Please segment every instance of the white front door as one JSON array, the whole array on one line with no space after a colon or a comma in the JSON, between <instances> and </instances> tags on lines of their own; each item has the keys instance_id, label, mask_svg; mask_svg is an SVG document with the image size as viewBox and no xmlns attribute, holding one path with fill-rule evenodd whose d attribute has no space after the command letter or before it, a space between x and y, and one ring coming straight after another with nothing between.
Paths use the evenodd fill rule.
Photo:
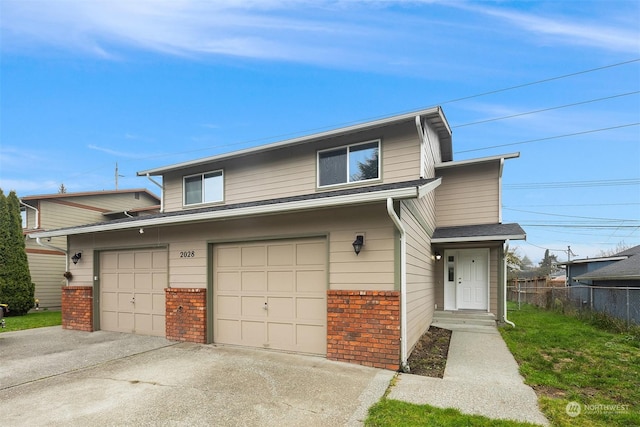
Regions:
<instances>
[{"instance_id":1,"label":"white front door","mask_svg":"<svg viewBox=\"0 0 640 427\"><path fill-rule=\"evenodd\" d=\"M485 249L472 250L462 250L458 251L456 267L456 291L457 309L467 309L488 310L489 258L489 251Z\"/></svg>"}]
</instances>

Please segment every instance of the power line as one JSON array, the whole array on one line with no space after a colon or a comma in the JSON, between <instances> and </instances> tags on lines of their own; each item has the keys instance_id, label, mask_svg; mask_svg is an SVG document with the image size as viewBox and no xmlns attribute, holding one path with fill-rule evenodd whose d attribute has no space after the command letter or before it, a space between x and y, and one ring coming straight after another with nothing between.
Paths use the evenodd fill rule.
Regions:
<instances>
[{"instance_id":1,"label":"power line","mask_svg":"<svg viewBox=\"0 0 640 427\"><path fill-rule=\"evenodd\" d=\"M640 185L640 179L633 178L631 179L598 180L594 181L578 181L556 182L551 182L508 184L503 185L503 189L531 189L554 188L568 188L603 187L615 186Z\"/></svg>"},{"instance_id":2,"label":"power line","mask_svg":"<svg viewBox=\"0 0 640 427\"><path fill-rule=\"evenodd\" d=\"M526 144L528 143L544 141L569 137L612 130L627 127L635 126L640 125L640 122L633 123L609 127L607 128L594 129L586 131L548 137L503 144L491 146L460 151L455 152L456 154L463 153L479 151L509 146Z\"/></svg>"},{"instance_id":3,"label":"power line","mask_svg":"<svg viewBox=\"0 0 640 427\"><path fill-rule=\"evenodd\" d=\"M631 202L627 203L603 203L581 204L549 204L527 205L519 205L503 206L503 209L519 207L584 207L607 206L623 206L640 205L640 203Z\"/></svg>"},{"instance_id":4,"label":"power line","mask_svg":"<svg viewBox=\"0 0 640 427\"><path fill-rule=\"evenodd\" d=\"M500 117L471 122L459 125L452 126L452 128L457 128L485 123L502 120L534 114L570 107L587 104L620 97L628 96L640 93L640 91L635 91L627 93L616 95L579 102L541 109Z\"/></svg>"},{"instance_id":5,"label":"power line","mask_svg":"<svg viewBox=\"0 0 640 427\"><path fill-rule=\"evenodd\" d=\"M541 212L532 211L515 209L509 208L503 208L504 210L517 211L515 212L529 213L541 215L559 217L572 218L576 218L592 220L607 221L622 221L624 222L629 221L636 222L640 220L630 219L614 219L610 218L590 217L570 215L556 214Z\"/></svg>"}]
</instances>

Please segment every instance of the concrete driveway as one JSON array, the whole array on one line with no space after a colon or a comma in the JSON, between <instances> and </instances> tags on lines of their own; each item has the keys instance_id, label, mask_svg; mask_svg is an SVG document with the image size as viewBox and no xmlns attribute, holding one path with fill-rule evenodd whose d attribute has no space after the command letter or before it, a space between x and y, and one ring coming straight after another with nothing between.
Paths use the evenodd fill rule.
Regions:
<instances>
[{"instance_id":1,"label":"concrete driveway","mask_svg":"<svg viewBox=\"0 0 640 427\"><path fill-rule=\"evenodd\" d=\"M159 425L284 426L288 425L323 426L361 425L369 407L380 399L394 374L389 371L330 361L323 358L235 348L185 343L175 344L164 339L98 331L93 333L63 330L58 327L0 334L0 425Z\"/></svg>"}]
</instances>

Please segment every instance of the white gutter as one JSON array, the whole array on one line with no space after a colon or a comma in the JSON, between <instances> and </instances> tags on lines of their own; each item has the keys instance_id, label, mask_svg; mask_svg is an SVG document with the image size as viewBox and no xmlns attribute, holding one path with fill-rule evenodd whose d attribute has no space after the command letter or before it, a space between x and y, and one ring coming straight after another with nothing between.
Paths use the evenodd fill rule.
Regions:
<instances>
[{"instance_id":1,"label":"white gutter","mask_svg":"<svg viewBox=\"0 0 640 427\"><path fill-rule=\"evenodd\" d=\"M515 324L507 319L507 261L509 246L509 240L506 240L503 246L504 255L503 262L503 271L504 299L503 304L504 302L503 315L503 321L508 324L515 328Z\"/></svg>"},{"instance_id":2,"label":"white gutter","mask_svg":"<svg viewBox=\"0 0 640 427\"><path fill-rule=\"evenodd\" d=\"M39 210L36 208L23 202L22 200L19 200L20 204L35 211L35 220L34 225L35 223L34 229L39 229L39 219L40 221L39 214Z\"/></svg>"},{"instance_id":3,"label":"white gutter","mask_svg":"<svg viewBox=\"0 0 640 427\"><path fill-rule=\"evenodd\" d=\"M65 236L110 231L124 230L137 228L179 224L182 223L226 219L245 216L265 215L302 210L326 208L357 203L364 203L381 202L390 197L401 199L416 198L424 186L429 187L436 184L430 181L421 187L416 186L371 192L286 202L272 204L231 209L226 209L193 213L187 213L180 215L138 219L140 220L114 223L104 223L86 226L32 233L29 237L36 238Z\"/></svg>"},{"instance_id":4,"label":"white gutter","mask_svg":"<svg viewBox=\"0 0 640 427\"><path fill-rule=\"evenodd\" d=\"M70 270L69 269L69 252L66 250L52 245L46 244L42 242L40 237L35 238L35 239L38 245L50 249L62 252L65 254L65 272ZM69 284L69 279L66 279L66 286L70 285Z\"/></svg>"},{"instance_id":5,"label":"white gutter","mask_svg":"<svg viewBox=\"0 0 640 427\"><path fill-rule=\"evenodd\" d=\"M432 239L432 243L447 243L470 242L492 241L507 240L526 240L526 234L520 234L518 235L498 235L476 236L457 237L451 238L436 238Z\"/></svg>"},{"instance_id":6,"label":"white gutter","mask_svg":"<svg viewBox=\"0 0 640 427\"><path fill-rule=\"evenodd\" d=\"M406 265L406 232L402 224L393 207L393 198L389 197L387 200L387 211L389 216L400 233L401 245L400 265L401 285L400 295L401 323L400 327L401 343L401 368L403 372L410 372L410 368L408 364L407 343L407 305L406 298L407 288Z\"/></svg>"},{"instance_id":7,"label":"white gutter","mask_svg":"<svg viewBox=\"0 0 640 427\"><path fill-rule=\"evenodd\" d=\"M152 178L151 177L149 173L146 174L147 179L153 183L161 189L160 212L161 213L165 212L164 211L164 186L159 183Z\"/></svg>"}]
</instances>

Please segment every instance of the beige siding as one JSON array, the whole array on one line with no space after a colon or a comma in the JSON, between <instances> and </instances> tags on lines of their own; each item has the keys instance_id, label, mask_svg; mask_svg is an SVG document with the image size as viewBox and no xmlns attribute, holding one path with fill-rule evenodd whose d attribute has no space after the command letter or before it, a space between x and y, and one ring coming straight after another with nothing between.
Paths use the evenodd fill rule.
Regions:
<instances>
[{"instance_id":1,"label":"beige siding","mask_svg":"<svg viewBox=\"0 0 640 427\"><path fill-rule=\"evenodd\" d=\"M438 227L494 223L499 222L499 162L486 164L437 170L437 174L442 177L442 184L436 189L437 223Z\"/></svg>"},{"instance_id":2,"label":"beige siding","mask_svg":"<svg viewBox=\"0 0 640 427\"><path fill-rule=\"evenodd\" d=\"M70 267L74 275L73 285L92 285L93 258L91 248L95 246L101 249L147 247L163 245L169 246L169 282L171 287L203 288L207 286L208 270L208 243L313 236L328 236L329 277L327 278L330 289L359 290L396 290L394 271L395 239L393 226L388 217L384 203L355 208L349 208L276 216L268 216L250 219L195 224L162 228L146 228L144 235L135 230L94 234L90 236L70 236L71 252L83 251L82 261ZM356 233L365 233L365 246L358 257L354 252L352 246ZM180 252L195 252L193 257L181 257Z\"/></svg>"},{"instance_id":3,"label":"beige siding","mask_svg":"<svg viewBox=\"0 0 640 427\"><path fill-rule=\"evenodd\" d=\"M61 288L66 282L63 276L65 269L65 256L52 254L30 253L27 254L32 281L35 285L35 298L39 300L39 304L40 308L58 309L61 307Z\"/></svg>"},{"instance_id":4,"label":"beige siding","mask_svg":"<svg viewBox=\"0 0 640 427\"><path fill-rule=\"evenodd\" d=\"M424 174L423 178L433 178L435 175L435 164L441 163L440 142L437 132L427 124L423 124L424 139L421 145L423 166Z\"/></svg>"},{"instance_id":5,"label":"beige siding","mask_svg":"<svg viewBox=\"0 0 640 427\"><path fill-rule=\"evenodd\" d=\"M164 175L165 199L165 211L169 212L183 209L183 177L198 173L222 169L225 176L224 203L231 204L309 194L322 190L316 188L316 154L318 150L377 139L381 140L382 179L370 182L365 185L408 181L420 178L420 147L418 134L415 125L406 124L386 129L384 133L365 132L355 135L249 156L172 173ZM331 187L332 191L342 187Z\"/></svg>"},{"instance_id":6,"label":"beige siding","mask_svg":"<svg viewBox=\"0 0 640 427\"><path fill-rule=\"evenodd\" d=\"M435 302L434 263L431 256L431 236L433 232L433 196L431 194L418 201L411 200L402 202L400 216L406 231L407 245L407 329L408 349L412 349L415 344L428 328L432 320Z\"/></svg>"}]
</instances>

